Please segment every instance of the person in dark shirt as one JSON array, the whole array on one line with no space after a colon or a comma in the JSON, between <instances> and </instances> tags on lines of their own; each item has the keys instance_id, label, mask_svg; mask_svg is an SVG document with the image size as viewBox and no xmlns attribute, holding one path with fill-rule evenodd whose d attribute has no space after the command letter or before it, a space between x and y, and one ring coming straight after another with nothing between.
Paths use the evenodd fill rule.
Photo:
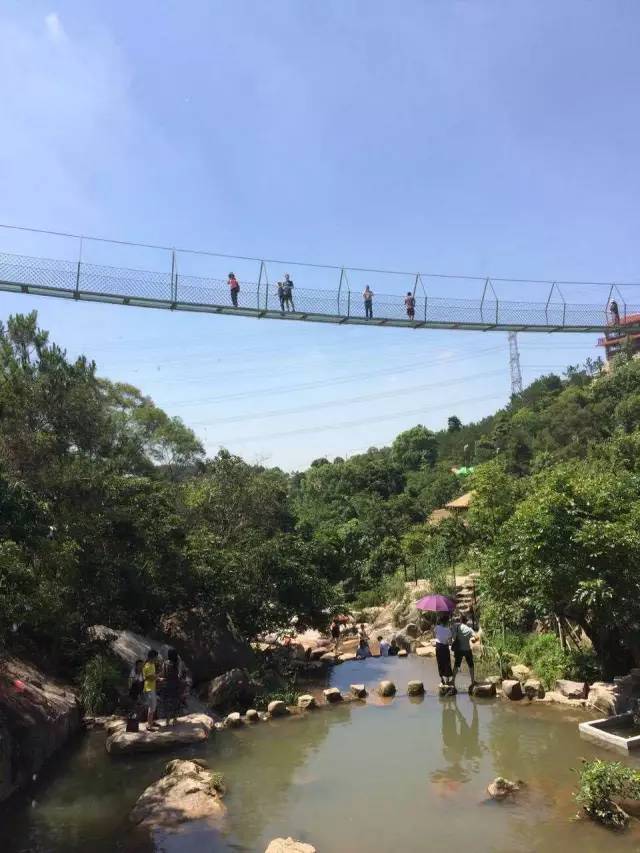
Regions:
<instances>
[{"instance_id":1,"label":"person in dark shirt","mask_svg":"<svg viewBox=\"0 0 640 853\"><path fill-rule=\"evenodd\" d=\"M404 303L406 307L406 312L409 319L413 321L415 314L415 298L411 292L408 292L405 298Z\"/></svg>"}]
</instances>

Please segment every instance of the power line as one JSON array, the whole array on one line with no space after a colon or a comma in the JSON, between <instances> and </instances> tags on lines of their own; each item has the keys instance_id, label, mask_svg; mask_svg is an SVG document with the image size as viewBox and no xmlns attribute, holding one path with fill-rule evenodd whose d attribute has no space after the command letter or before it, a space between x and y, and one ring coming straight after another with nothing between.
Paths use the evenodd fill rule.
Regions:
<instances>
[{"instance_id":1,"label":"power line","mask_svg":"<svg viewBox=\"0 0 640 853\"><path fill-rule=\"evenodd\" d=\"M440 387L456 385L470 381L496 376L504 375L504 371L501 369L453 379L448 379L437 382L420 385L415 385L389 391L338 399L286 409L273 410L259 413L256 417L257 421L268 418L301 413L326 408L350 405L405 395ZM234 423L246 421L247 414L216 418L206 421L189 421L191 426L203 425L210 426L217 424Z\"/></svg>"},{"instance_id":2,"label":"power line","mask_svg":"<svg viewBox=\"0 0 640 853\"><path fill-rule=\"evenodd\" d=\"M472 281L487 281L507 283L555 285L559 284L570 285L606 286L640 286L640 282L586 281L573 280L495 277L490 275L463 275L444 273L406 271L348 266L241 255L235 255L205 250L185 248L115 239L104 237L0 223L0 228L17 231L41 234L52 236L132 247L235 260L241 260L264 264L277 264L285 266L298 266L337 271L343 270L371 274L435 278L440 279L454 279Z\"/></svg>"},{"instance_id":3,"label":"power line","mask_svg":"<svg viewBox=\"0 0 640 853\"><path fill-rule=\"evenodd\" d=\"M242 443L283 438L297 435L314 433L374 423L412 416L426 416L433 411L438 411L470 403L481 402L503 398L502 395L491 395L455 401L426 411L424 407L418 409L408 410L391 414L341 422L272 433L252 435L245 437L234 437L230 439L225 439L215 442L219 446L224 446L229 443L242 444Z\"/></svg>"}]
</instances>

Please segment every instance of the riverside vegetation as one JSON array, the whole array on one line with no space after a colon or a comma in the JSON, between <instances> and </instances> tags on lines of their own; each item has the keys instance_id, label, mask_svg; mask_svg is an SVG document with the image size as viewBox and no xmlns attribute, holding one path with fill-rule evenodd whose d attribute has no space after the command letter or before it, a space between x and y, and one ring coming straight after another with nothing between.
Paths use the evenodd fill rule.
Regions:
<instances>
[{"instance_id":1,"label":"riverside vegetation","mask_svg":"<svg viewBox=\"0 0 640 853\"><path fill-rule=\"evenodd\" d=\"M7 649L37 656L62 673L83 676L83 695L97 707L113 680L112 670L87 638L87 627L99 623L151 633L165 615L183 611L197 614L203 634L224 624L248 639L287 623L295 614L303 625L324 625L329 611L378 603L402 590L405 579L427 578L438 592L449 592L453 573L478 572L484 629L496 660L524 659L547 679L596 671L607 681L640 661L640 363L622 353L610 374L601 374L595 362L538 379L494 415L466 426L453 414L446 429L435 433L420 425L401 433L389 447L373 448L348 460L317 458L306 471L292 474L248 463L224 450L208 459L194 432L131 385L106 381L86 357L71 361L30 315L12 317L0 330L0 638ZM568 651L553 636L528 638L535 621L570 620L590 642L593 651ZM471 487L476 494L464 524L452 517L433 527L425 522L431 512ZM450 468L472 463L475 473L462 481Z\"/></svg>"}]
</instances>

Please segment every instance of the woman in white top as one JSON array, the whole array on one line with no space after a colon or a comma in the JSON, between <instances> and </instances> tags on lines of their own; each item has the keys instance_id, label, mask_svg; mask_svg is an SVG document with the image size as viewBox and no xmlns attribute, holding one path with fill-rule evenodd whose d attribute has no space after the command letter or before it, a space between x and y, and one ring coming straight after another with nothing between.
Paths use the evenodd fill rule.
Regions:
<instances>
[{"instance_id":1,"label":"woman in white top","mask_svg":"<svg viewBox=\"0 0 640 853\"><path fill-rule=\"evenodd\" d=\"M449 624L449 613L444 613L439 616L434 633L436 641L436 657L438 669L442 684L449 684L452 677L450 646L452 639L452 633Z\"/></svg>"}]
</instances>

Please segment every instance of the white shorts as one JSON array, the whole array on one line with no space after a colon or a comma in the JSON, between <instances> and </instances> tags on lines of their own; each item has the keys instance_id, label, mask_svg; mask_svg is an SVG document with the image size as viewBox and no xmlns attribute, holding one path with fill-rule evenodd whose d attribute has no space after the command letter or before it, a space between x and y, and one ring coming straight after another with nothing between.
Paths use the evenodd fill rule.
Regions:
<instances>
[{"instance_id":1,"label":"white shorts","mask_svg":"<svg viewBox=\"0 0 640 853\"><path fill-rule=\"evenodd\" d=\"M150 710L155 713L157 706L157 693L154 689L153 691L145 691L143 695L145 703Z\"/></svg>"}]
</instances>

